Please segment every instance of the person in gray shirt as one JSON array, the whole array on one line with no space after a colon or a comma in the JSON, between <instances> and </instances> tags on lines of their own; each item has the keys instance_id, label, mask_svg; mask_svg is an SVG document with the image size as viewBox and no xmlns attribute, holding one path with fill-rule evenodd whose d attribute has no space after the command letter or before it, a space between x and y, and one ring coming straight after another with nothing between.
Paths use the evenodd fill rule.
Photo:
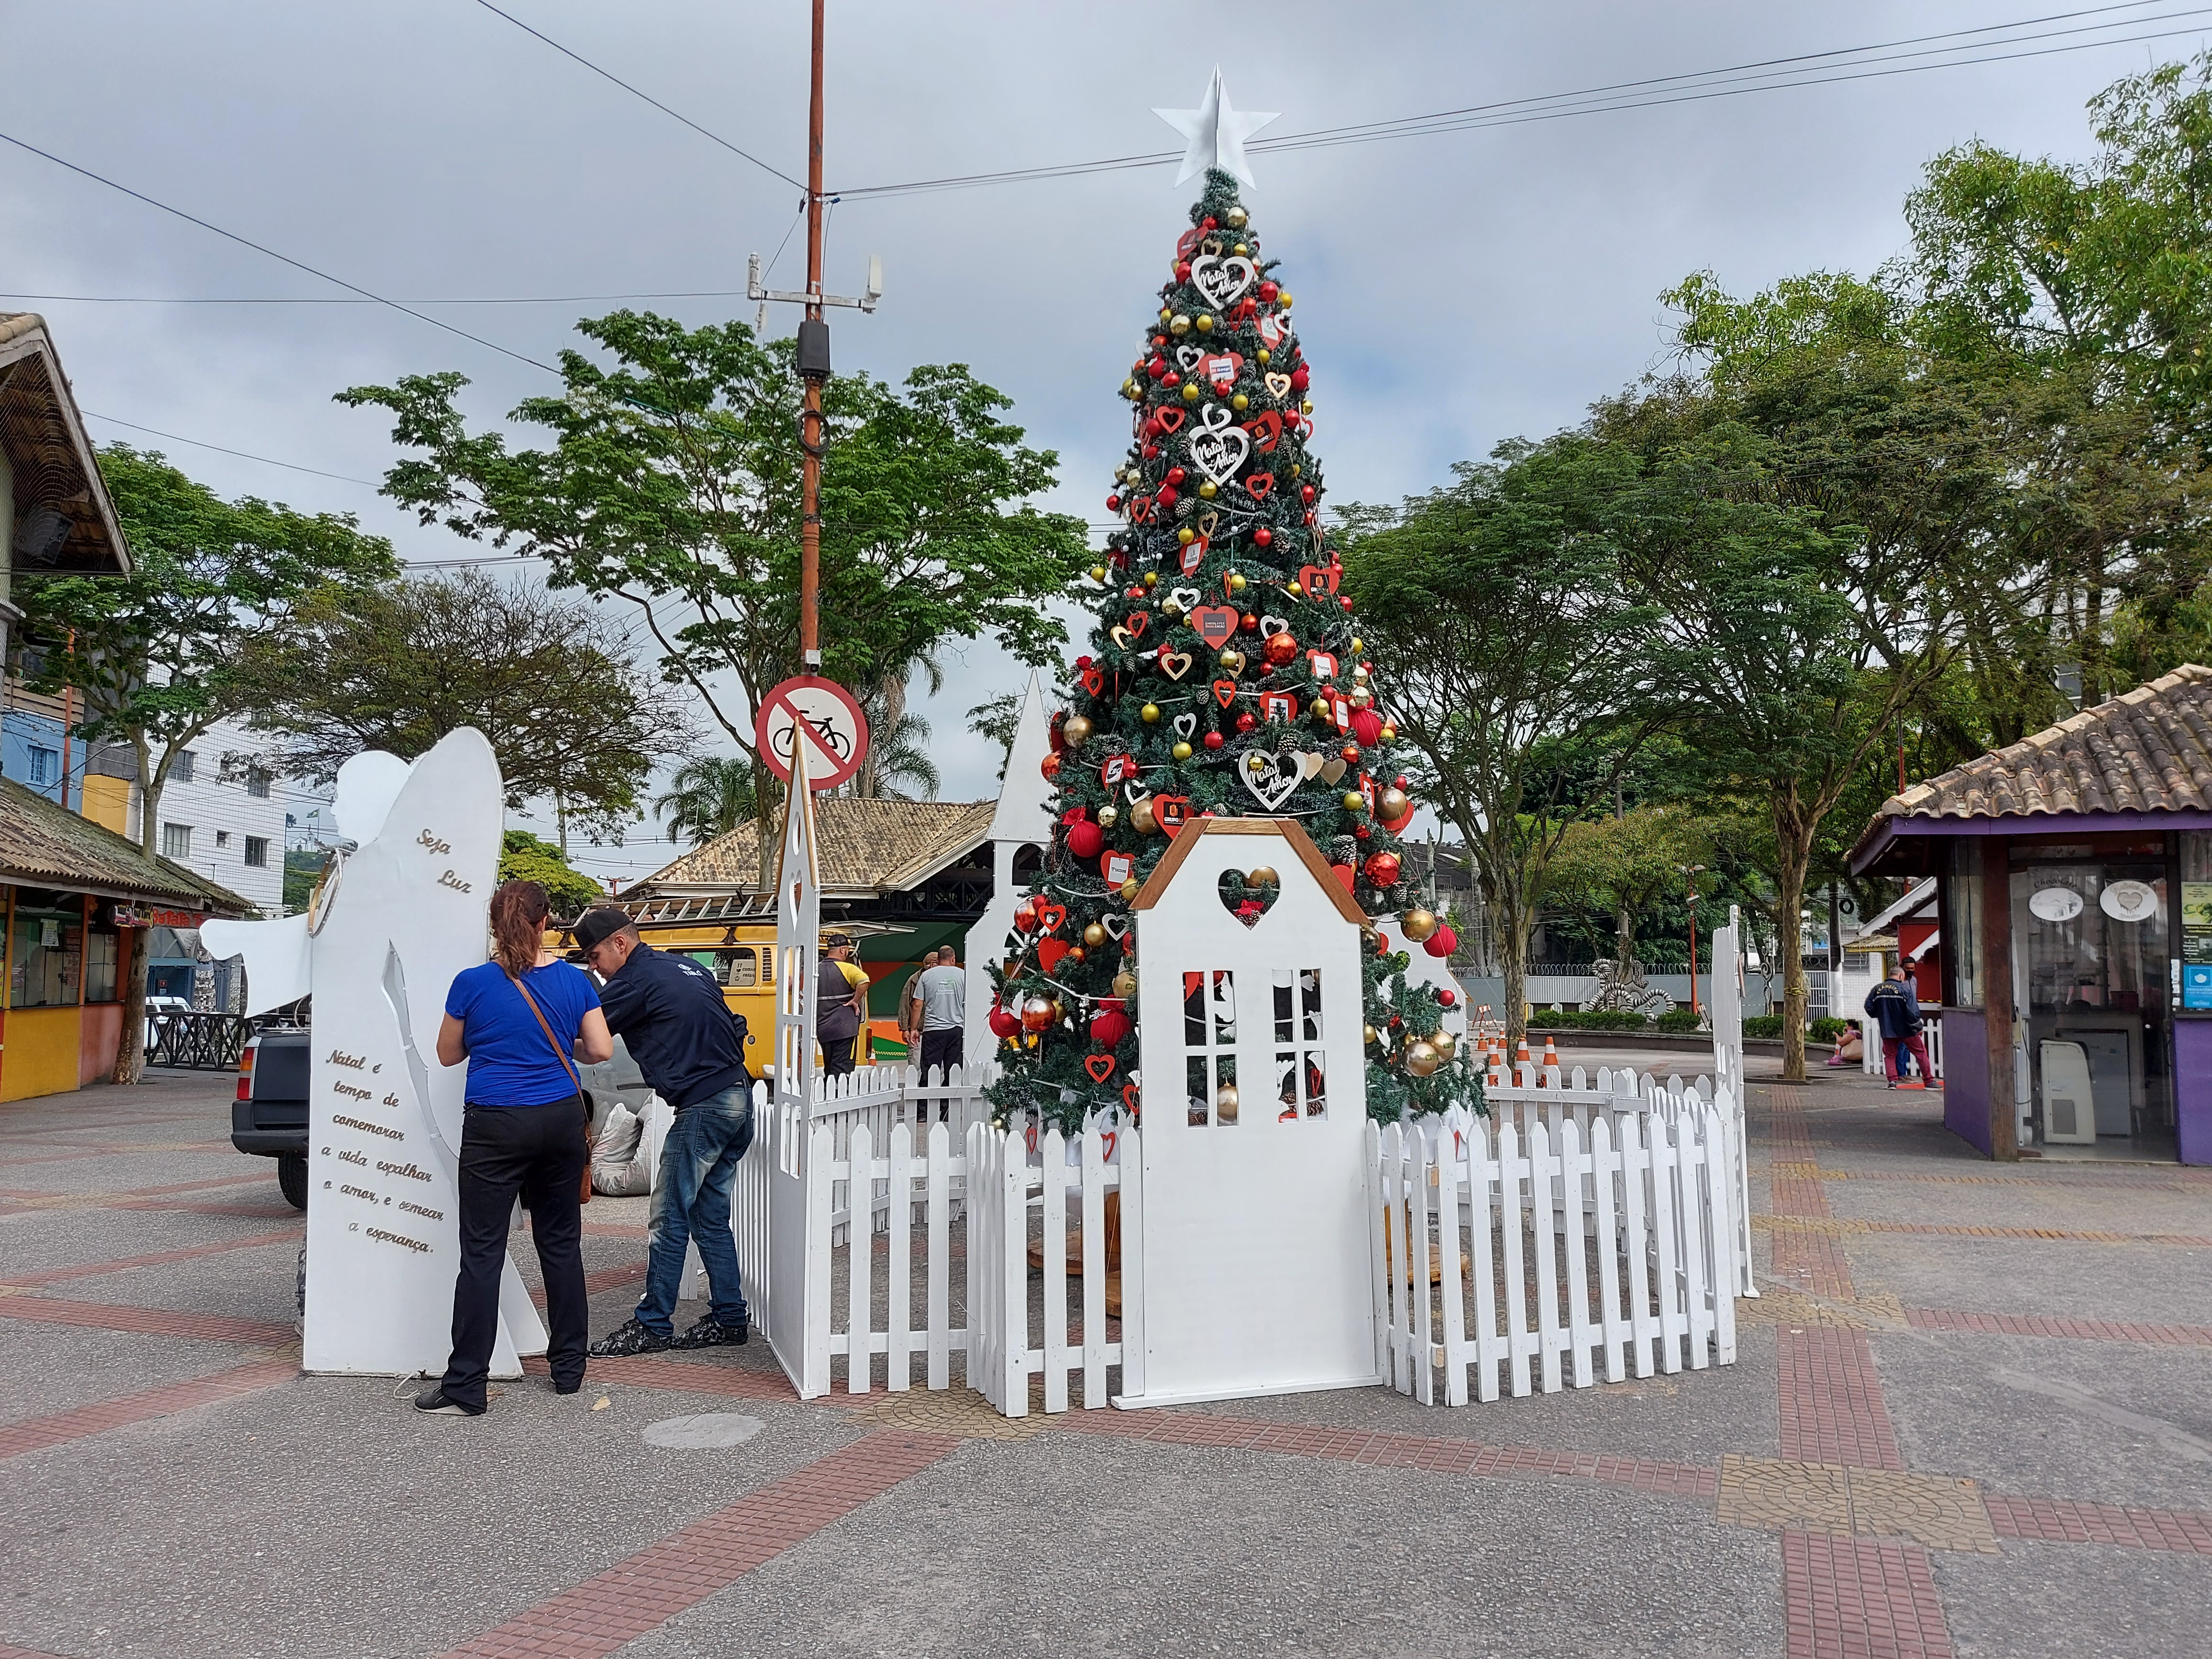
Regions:
<instances>
[{"instance_id":1,"label":"person in gray shirt","mask_svg":"<svg viewBox=\"0 0 2212 1659\"><path fill-rule=\"evenodd\" d=\"M948 944L935 953L934 963L915 976L909 995L919 1006L915 1026L921 1034L917 1063L923 1079L934 1068L944 1081L951 1067L964 1066L964 1036L966 1012L966 974L957 964L956 948ZM942 1118L950 1109L948 1100L939 1104L939 1114Z\"/></svg>"}]
</instances>

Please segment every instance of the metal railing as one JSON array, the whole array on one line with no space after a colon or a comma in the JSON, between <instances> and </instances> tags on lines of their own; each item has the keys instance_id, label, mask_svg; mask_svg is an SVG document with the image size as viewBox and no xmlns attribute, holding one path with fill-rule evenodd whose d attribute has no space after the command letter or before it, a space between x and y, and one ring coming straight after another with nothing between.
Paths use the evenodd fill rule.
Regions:
<instances>
[{"instance_id":1,"label":"metal railing","mask_svg":"<svg viewBox=\"0 0 2212 1659\"><path fill-rule=\"evenodd\" d=\"M240 1014L191 1010L158 1010L148 1014L147 1066L185 1069L235 1070L257 1022Z\"/></svg>"}]
</instances>

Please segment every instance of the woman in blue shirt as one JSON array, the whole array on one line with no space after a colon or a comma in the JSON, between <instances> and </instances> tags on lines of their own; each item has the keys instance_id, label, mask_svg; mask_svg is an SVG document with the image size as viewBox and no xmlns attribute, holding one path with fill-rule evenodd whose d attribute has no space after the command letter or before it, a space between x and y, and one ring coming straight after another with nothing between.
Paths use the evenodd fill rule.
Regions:
<instances>
[{"instance_id":1,"label":"woman in blue shirt","mask_svg":"<svg viewBox=\"0 0 2212 1659\"><path fill-rule=\"evenodd\" d=\"M436 1050L443 1066L467 1065L464 1132L459 1162L459 1265L454 1294L452 1355L443 1381L417 1395L417 1409L449 1414L481 1415L487 1405L486 1380L497 1328L499 1291L514 1202L519 1194L527 1207L546 1291L550 1365L556 1392L572 1395L582 1386L589 1313L580 1249L580 1184L588 1152L580 1078L570 1058L593 1064L611 1058L613 1044L590 976L541 948L550 907L544 888L532 881L509 881L495 891L489 907L493 959L457 975L448 995Z\"/></svg>"}]
</instances>

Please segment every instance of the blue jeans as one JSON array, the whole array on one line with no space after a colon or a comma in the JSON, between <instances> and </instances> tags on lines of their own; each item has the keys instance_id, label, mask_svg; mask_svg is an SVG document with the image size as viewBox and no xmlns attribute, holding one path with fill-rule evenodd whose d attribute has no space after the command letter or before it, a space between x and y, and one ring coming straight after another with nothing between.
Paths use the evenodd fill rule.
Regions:
<instances>
[{"instance_id":1,"label":"blue jeans","mask_svg":"<svg viewBox=\"0 0 2212 1659\"><path fill-rule=\"evenodd\" d=\"M749 1322L732 1231L731 1193L738 1164L753 1139L755 1121L750 1085L736 1085L678 1111L662 1148L651 1201L646 1288L635 1315L640 1324L664 1337L671 1334L688 1242L696 1239L709 1283L712 1314L718 1322L734 1328Z\"/></svg>"}]
</instances>

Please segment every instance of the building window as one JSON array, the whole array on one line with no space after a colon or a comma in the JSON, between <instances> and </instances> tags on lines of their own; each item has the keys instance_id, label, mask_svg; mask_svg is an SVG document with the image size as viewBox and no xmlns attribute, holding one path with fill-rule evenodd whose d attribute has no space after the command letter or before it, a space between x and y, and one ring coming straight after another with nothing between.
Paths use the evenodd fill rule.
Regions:
<instances>
[{"instance_id":1,"label":"building window","mask_svg":"<svg viewBox=\"0 0 2212 1659\"><path fill-rule=\"evenodd\" d=\"M59 750L34 745L28 748L28 769L27 783L33 787L46 787L54 785L59 775Z\"/></svg>"},{"instance_id":2,"label":"building window","mask_svg":"<svg viewBox=\"0 0 2212 1659\"><path fill-rule=\"evenodd\" d=\"M192 825L165 822L162 825L162 855L170 859L181 860L191 857Z\"/></svg>"},{"instance_id":3,"label":"building window","mask_svg":"<svg viewBox=\"0 0 2212 1659\"><path fill-rule=\"evenodd\" d=\"M185 750L178 752L173 763L168 781L174 783L191 783L194 781L196 769L196 751Z\"/></svg>"},{"instance_id":4,"label":"building window","mask_svg":"<svg viewBox=\"0 0 2212 1659\"><path fill-rule=\"evenodd\" d=\"M266 799L270 794L271 777L270 773L258 765L249 766L246 775L246 791L250 797Z\"/></svg>"},{"instance_id":5,"label":"building window","mask_svg":"<svg viewBox=\"0 0 2212 1659\"><path fill-rule=\"evenodd\" d=\"M84 942L82 905L70 894L37 892L19 889L12 930L10 960L10 1006L20 1008L76 1005L78 1001Z\"/></svg>"},{"instance_id":6,"label":"building window","mask_svg":"<svg viewBox=\"0 0 2212 1659\"><path fill-rule=\"evenodd\" d=\"M269 842L267 837L248 836L244 840L244 864L250 867L262 868L267 866Z\"/></svg>"},{"instance_id":7,"label":"building window","mask_svg":"<svg viewBox=\"0 0 2212 1659\"><path fill-rule=\"evenodd\" d=\"M227 848L229 843L229 831L226 830L217 830L216 833L216 846L219 849Z\"/></svg>"},{"instance_id":8,"label":"building window","mask_svg":"<svg viewBox=\"0 0 2212 1659\"><path fill-rule=\"evenodd\" d=\"M94 927L87 936L85 962L85 1001L88 1004L117 1002L120 953L120 935L112 929Z\"/></svg>"},{"instance_id":9,"label":"building window","mask_svg":"<svg viewBox=\"0 0 2212 1659\"><path fill-rule=\"evenodd\" d=\"M1981 948L1984 903L1983 848L1978 838L1962 836L1952 840L1942 915L1942 953L1950 982L1946 1002L1966 1009L1983 1006Z\"/></svg>"}]
</instances>

